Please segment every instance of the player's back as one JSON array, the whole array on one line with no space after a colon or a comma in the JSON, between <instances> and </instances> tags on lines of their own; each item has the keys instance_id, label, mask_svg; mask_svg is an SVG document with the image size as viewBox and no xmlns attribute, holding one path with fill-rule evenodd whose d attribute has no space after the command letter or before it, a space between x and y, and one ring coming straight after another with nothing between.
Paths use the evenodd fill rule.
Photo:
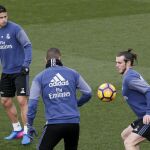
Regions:
<instances>
[{"instance_id":1,"label":"player's back","mask_svg":"<svg viewBox=\"0 0 150 150\"><path fill-rule=\"evenodd\" d=\"M51 123L62 123L66 122L67 123L69 122L74 123L78 123L79 121L79 114L77 106L76 91L78 83L79 78L79 74L76 71L66 67L62 66L53 66L55 67L50 67L46 69L42 72L38 78L41 78L39 79L41 86L42 92L42 96L45 106L45 112L47 121Z\"/></svg>"}]
</instances>

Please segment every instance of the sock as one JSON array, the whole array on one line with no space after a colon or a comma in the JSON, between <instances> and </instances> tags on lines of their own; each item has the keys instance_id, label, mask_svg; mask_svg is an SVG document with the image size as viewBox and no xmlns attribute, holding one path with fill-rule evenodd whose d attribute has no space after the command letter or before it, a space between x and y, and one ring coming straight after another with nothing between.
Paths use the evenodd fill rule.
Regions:
<instances>
[{"instance_id":1,"label":"sock","mask_svg":"<svg viewBox=\"0 0 150 150\"><path fill-rule=\"evenodd\" d=\"M24 134L27 134L27 126L24 126Z\"/></svg>"},{"instance_id":2,"label":"sock","mask_svg":"<svg viewBox=\"0 0 150 150\"><path fill-rule=\"evenodd\" d=\"M21 131L22 129L20 122L16 122L18 123L12 123L14 131Z\"/></svg>"}]
</instances>

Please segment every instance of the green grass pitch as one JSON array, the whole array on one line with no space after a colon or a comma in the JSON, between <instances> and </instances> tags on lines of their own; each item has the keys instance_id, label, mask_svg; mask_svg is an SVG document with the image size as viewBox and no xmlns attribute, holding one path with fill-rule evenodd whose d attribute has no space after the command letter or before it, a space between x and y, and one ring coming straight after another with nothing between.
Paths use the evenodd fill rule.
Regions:
<instances>
[{"instance_id":1,"label":"green grass pitch","mask_svg":"<svg viewBox=\"0 0 150 150\"><path fill-rule=\"evenodd\" d=\"M117 72L115 68L115 57L117 52L129 48L135 49L139 57L139 63L135 67L150 84L150 49L150 0L50 0L8 0L10 1L1 0L0 4L4 5L7 7L9 14L9 19L21 25L26 30L31 40L33 47L33 59L31 67L31 81L37 73L44 69L45 64L44 59L46 50L50 47L57 47L61 49L63 57L62 56L63 63L67 66L75 69L80 72L93 89L93 97L90 102L81 108L80 107L81 117L81 128L79 146L79 150L123 150L124 148L121 140L120 133L129 123L135 119L134 115L123 100L121 93L121 77ZM1 105L0 106L0 150L34 150L38 142L39 135L30 146L22 146L20 140L8 141L3 140L3 137L9 134L12 129L11 125ZM117 92L117 96L114 102L108 103L104 103L97 99L96 93L98 86L104 82L109 82L116 86ZM34 124L40 136L45 121L42 102L40 101L36 118ZM146 150L150 149L150 142L146 142L141 145L141 149ZM63 150L63 142L60 142L54 150Z\"/></svg>"}]
</instances>

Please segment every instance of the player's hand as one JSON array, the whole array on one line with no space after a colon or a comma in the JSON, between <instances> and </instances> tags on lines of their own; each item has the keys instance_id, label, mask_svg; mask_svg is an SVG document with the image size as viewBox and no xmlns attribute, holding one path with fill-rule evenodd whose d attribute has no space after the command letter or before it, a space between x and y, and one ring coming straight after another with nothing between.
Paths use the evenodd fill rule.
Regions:
<instances>
[{"instance_id":1,"label":"player's hand","mask_svg":"<svg viewBox=\"0 0 150 150\"><path fill-rule=\"evenodd\" d=\"M145 115L143 118L143 123L148 125L149 123L150 125L150 115Z\"/></svg>"},{"instance_id":2,"label":"player's hand","mask_svg":"<svg viewBox=\"0 0 150 150\"><path fill-rule=\"evenodd\" d=\"M31 138L29 139L33 140L34 135L37 136L37 133L35 128L29 125L27 125L28 130L27 135Z\"/></svg>"},{"instance_id":3,"label":"player's hand","mask_svg":"<svg viewBox=\"0 0 150 150\"><path fill-rule=\"evenodd\" d=\"M29 68L24 66L23 65L20 72L22 75L26 75L29 74Z\"/></svg>"}]
</instances>

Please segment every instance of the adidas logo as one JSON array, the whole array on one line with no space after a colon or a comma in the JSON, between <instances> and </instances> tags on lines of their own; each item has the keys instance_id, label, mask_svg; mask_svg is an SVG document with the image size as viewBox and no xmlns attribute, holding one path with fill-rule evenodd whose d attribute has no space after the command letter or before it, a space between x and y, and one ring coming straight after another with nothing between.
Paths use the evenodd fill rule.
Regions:
<instances>
[{"instance_id":1,"label":"adidas logo","mask_svg":"<svg viewBox=\"0 0 150 150\"><path fill-rule=\"evenodd\" d=\"M138 131L139 127L138 125L137 127L132 130L137 131Z\"/></svg>"},{"instance_id":2,"label":"adidas logo","mask_svg":"<svg viewBox=\"0 0 150 150\"><path fill-rule=\"evenodd\" d=\"M23 89L22 87L20 93L23 94L25 93L24 87Z\"/></svg>"},{"instance_id":3,"label":"adidas logo","mask_svg":"<svg viewBox=\"0 0 150 150\"><path fill-rule=\"evenodd\" d=\"M49 85L49 87L62 86L69 85L69 84L68 80L66 80L61 76L63 75L61 75L58 73L57 73L50 82Z\"/></svg>"}]
</instances>

